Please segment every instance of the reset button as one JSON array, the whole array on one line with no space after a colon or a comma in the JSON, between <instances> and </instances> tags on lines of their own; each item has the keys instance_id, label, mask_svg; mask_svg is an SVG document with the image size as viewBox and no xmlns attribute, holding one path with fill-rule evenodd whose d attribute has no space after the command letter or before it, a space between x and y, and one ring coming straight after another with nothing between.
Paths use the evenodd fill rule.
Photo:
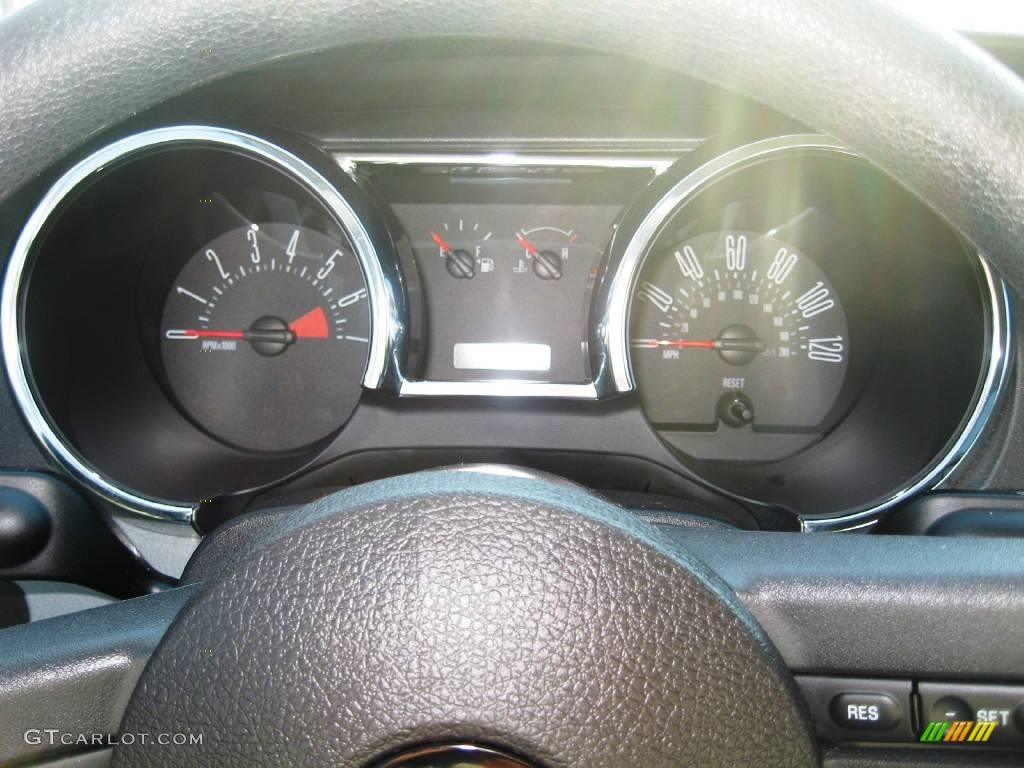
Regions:
<instances>
[{"instance_id":1,"label":"reset button","mask_svg":"<svg viewBox=\"0 0 1024 768\"><path fill-rule=\"evenodd\" d=\"M886 693L841 693L833 698L829 707L829 713L834 723L842 728L854 731L860 730L883 731L893 730L901 723L902 711L898 702Z\"/></svg>"}]
</instances>

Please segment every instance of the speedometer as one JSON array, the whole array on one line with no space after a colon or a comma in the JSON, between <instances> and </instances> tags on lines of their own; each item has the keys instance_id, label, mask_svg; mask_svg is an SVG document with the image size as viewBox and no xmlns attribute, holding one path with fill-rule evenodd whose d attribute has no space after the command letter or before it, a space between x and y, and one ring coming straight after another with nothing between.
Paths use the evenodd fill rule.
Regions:
<instances>
[{"instance_id":1,"label":"speedometer","mask_svg":"<svg viewBox=\"0 0 1024 768\"><path fill-rule=\"evenodd\" d=\"M819 429L838 399L846 374L849 351L847 321L843 307L829 279L813 261L790 244L775 237L753 231L724 230L706 233L672 245L649 259L637 285L630 326L633 365L649 418L655 426L713 431L721 428L785 432Z\"/></svg>"}]
</instances>

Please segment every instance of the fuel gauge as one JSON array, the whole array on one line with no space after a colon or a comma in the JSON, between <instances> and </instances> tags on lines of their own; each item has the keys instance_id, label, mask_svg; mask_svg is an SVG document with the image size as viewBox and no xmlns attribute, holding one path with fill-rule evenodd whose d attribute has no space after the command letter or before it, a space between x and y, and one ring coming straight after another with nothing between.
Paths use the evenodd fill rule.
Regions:
<instances>
[{"instance_id":1,"label":"fuel gauge","mask_svg":"<svg viewBox=\"0 0 1024 768\"><path fill-rule=\"evenodd\" d=\"M439 256L445 260L445 267L449 275L455 279L472 279L479 273L494 272L494 259L484 255L486 241L491 239L493 232L482 233L480 224L475 222L467 224L464 219L459 219L457 227L450 227L447 221L442 224L441 231L431 230L429 234L439 250Z\"/></svg>"}]
</instances>

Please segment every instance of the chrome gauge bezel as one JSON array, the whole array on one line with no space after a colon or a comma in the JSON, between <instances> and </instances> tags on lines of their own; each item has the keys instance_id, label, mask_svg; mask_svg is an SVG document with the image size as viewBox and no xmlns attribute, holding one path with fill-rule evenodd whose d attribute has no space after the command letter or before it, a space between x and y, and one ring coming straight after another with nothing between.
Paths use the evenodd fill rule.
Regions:
<instances>
[{"instance_id":1,"label":"chrome gauge bezel","mask_svg":"<svg viewBox=\"0 0 1024 768\"><path fill-rule=\"evenodd\" d=\"M795 134L770 138L742 146L718 156L691 172L670 188L646 214L633 232L611 279L603 312L599 314L597 332L608 353L608 374L616 392L633 392L636 388L629 351L629 314L632 295L646 259L661 232L675 212L711 184L745 167L769 158L792 153L825 153L861 159L859 154L829 137L817 134ZM888 510L918 493L937 487L953 474L982 434L1004 391L1012 357L1011 313L1007 286L980 253L974 252L981 279L986 316L985 358L977 392L971 407L947 446L916 478L893 492L882 501L863 508L826 516L800 515L801 529L805 531L839 531L870 528Z\"/></svg>"},{"instance_id":2,"label":"chrome gauge bezel","mask_svg":"<svg viewBox=\"0 0 1024 768\"><path fill-rule=\"evenodd\" d=\"M3 282L0 298L0 341L5 369L16 401L31 431L52 459L87 488L114 505L145 516L180 523L191 523L198 505L151 497L131 490L97 470L70 445L50 419L38 398L29 371L22 305L36 242L69 198L106 171L129 160L175 146L205 146L238 152L269 164L305 188L337 218L351 240L366 280L371 317L371 334L367 365L361 381L369 389L379 388L387 376L393 346L397 344L403 326L398 313L395 281L387 279L370 235L353 208L325 176L291 152L262 138L225 128L197 125L183 125L150 130L123 138L96 151L69 169L52 185L27 220L13 248Z\"/></svg>"}]
</instances>

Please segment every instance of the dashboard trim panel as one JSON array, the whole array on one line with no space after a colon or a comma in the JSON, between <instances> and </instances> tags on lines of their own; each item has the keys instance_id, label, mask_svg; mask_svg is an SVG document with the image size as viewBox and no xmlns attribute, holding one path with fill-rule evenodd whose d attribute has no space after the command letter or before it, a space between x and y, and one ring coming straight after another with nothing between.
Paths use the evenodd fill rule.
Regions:
<instances>
[{"instance_id":1,"label":"dashboard trim panel","mask_svg":"<svg viewBox=\"0 0 1024 768\"><path fill-rule=\"evenodd\" d=\"M343 171L355 180L360 165L442 165L513 168L526 167L648 169L658 177L678 161L679 155L636 155L509 152L394 152L348 152L334 151L333 156ZM408 379L401 367L397 366L397 380L394 385L400 397L466 397L541 398L583 400L596 400L616 393L607 384L607 377L599 376L592 382L574 384L516 380L465 382ZM693 147L684 151L691 151L703 142L695 142ZM608 350L602 350L598 357L605 357ZM595 355L591 352L592 363Z\"/></svg>"},{"instance_id":2,"label":"dashboard trim panel","mask_svg":"<svg viewBox=\"0 0 1024 768\"><path fill-rule=\"evenodd\" d=\"M604 306L595 308L596 337L601 349L591 351L591 361L606 360L607 365L596 368L593 382L568 384L513 379L470 382L406 379L396 354L406 330L396 297L403 287L384 271L366 228L333 184L297 156L263 139L228 129L188 125L162 128L134 134L102 148L73 166L51 186L27 221L14 246L0 296L0 338L4 364L17 403L31 431L48 454L77 481L112 504L143 516L178 523L192 523L197 506L139 494L106 477L78 454L50 422L39 401L29 375L22 317L23 293L35 242L70 195L96 174L146 150L177 144L213 144L260 158L301 183L329 209L344 226L356 250L369 290L372 332L367 368L362 379L365 388L393 391L401 397L459 397L550 398L592 401L636 389L629 356L628 329L630 299L650 246L679 206L723 175L763 158L795 151L834 153L857 158L857 153L827 137L814 134L780 136L743 146L715 157L675 184L644 217L630 238L611 281ZM973 405L948 448L918 477L876 505L831 517L800 516L801 530L808 532L856 530L872 527L884 512L949 478L979 439L1005 388L1012 358L1011 313L1008 288L981 254L977 254L986 310L985 366ZM346 174L354 177L360 164L435 164L507 167L589 167L644 168L661 175L677 161L679 156L505 153L370 153L334 151L331 155Z\"/></svg>"},{"instance_id":3,"label":"dashboard trim panel","mask_svg":"<svg viewBox=\"0 0 1024 768\"><path fill-rule=\"evenodd\" d=\"M905 486L880 503L859 511L828 517L800 516L801 530L807 532L832 532L867 529L875 525L885 512L919 493L937 488L953 474L978 441L999 402L1008 381L1013 348L1012 329L1012 314L1008 287L1003 279L996 274L982 254L977 255L987 290L989 316L986 320L988 331L985 373L974 407L949 449L933 463L930 469L915 482Z\"/></svg>"},{"instance_id":4,"label":"dashboard trim panel","mask_svg":"<svg viewBox=\"0 0 1024 768\"><path fill-rule=\"evenodd\" d=\"M595 384L566 384L532 381L513 380L501 381L459 382L420 380L401 380L399 395L403 397L534 397L585 400L598 400L599 394Z\"/></svg>"},{"instance_id":5,"label":"dashboard trim panel","mask_svg":"<svg viewBox=\"0 0 1024 768\"><path fill-rule=\"evenodd\" d=\"M113 504L145 516L181 523L192 523L196 506L151 497L129 490L92 467L63 438L44 413L29 378L21 317L23 288L35 241L67 198L92 177L126 159L152 149L179 144L211 145L237 150L263 160L300 183L320 200L343 225L358 255L368 287L372 328L368 361L362 384L372 389L382 386L391 346L400 334L401 326L390 291L370 237L359 218L337 190L325 177L292 153L261 138L228 129L194 124L156 129L134 134L101 148L73 166L52 185L27 220L13 248L0 296L0 342L3 348L3 360L15 399L31 431L48 454L74 478Z\"/></svg>"},{"instance_id":6,"label":"dashboard trim panel","mask_svg":"<svg viewBox=\"0 0 1024 768\"><path fill-rule=\"evenodd\" d=\"M628 155L558 154L515 152L435 153L340 152L334 152L334 158L343 171L351 175L355 172L360 164L375 165L462 165L488 167L556 167L642 169L652 170L656 176L665 172L678 160L678 156L668 155Z\"/></svg>"}]
</instances>

